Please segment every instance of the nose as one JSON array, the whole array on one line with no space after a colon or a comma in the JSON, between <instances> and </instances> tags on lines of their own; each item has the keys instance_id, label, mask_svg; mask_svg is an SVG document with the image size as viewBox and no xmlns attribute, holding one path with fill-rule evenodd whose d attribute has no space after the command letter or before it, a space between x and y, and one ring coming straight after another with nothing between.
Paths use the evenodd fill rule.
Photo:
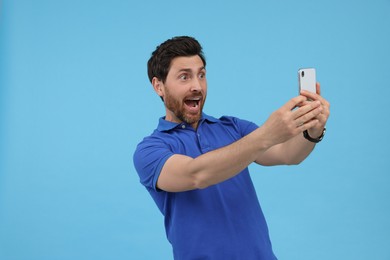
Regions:
<instances>
[{"instance_id":1,"label":"nose","mask_svg":"<svg viewBox=\"0 0 390 260\"><path fill-rule=\"evenodd\" d=\"M192 83L191 86L191 92L200 92L202 88L202 86L200 80L200 79L195 78Z\"/></svg>"}]
</instances>

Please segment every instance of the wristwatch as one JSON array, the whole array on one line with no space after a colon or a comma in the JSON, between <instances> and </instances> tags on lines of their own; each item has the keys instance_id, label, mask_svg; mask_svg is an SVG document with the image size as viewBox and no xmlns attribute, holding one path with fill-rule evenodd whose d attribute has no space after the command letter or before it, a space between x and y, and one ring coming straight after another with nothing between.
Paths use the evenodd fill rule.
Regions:
<instances>
[{"instance_id":1,"label":"wristwatch","mask_svg":"<svg viewBox=\"0 0 390 260\"><path fill-rule=\"evenodd\" d=\"M310 141L310 142L319 143L323 138L325 134L326 130L325 126L324 128L321 135L317 138L312 138L309 134L307 130L306 129L303 133L304 138Z\"/></svg>"}]
</instances>

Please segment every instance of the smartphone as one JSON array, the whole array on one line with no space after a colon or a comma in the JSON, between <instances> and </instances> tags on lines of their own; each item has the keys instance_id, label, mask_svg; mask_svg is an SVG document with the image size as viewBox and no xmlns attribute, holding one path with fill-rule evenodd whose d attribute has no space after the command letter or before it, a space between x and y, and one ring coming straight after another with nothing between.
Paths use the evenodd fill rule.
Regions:
<instances>
[{"instance_id":1,"label":"smartphone","mask_svg":"<svg viewBox=\"0 0 390 260\"><path fill-rule=\"evenodd\" d=\"M298 70L299 90L299 94L301 90L306 90L311 92L316 93L316 72L315 68L303 68Z\"/></svg>"}]
</instances>

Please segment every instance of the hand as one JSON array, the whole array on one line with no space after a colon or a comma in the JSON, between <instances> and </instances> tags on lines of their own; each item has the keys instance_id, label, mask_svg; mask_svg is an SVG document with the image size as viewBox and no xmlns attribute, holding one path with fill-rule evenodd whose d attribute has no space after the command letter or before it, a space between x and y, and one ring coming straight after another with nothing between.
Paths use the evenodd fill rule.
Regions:
<instances>
[{"instance_id":1,"label":"hand","mask_svg":"<svg viewBox=\"0 0 390 260\"><path fill-rule=\"evenodd\" d=\"M280 108L271 114L271 115L262 127L265 132L265 137L269 140L270 146L287 141L288 140L308 129L317 129L322 123L319 122L319 118L323 119L321 115L323 108L320 99L316 93L314 97L310 96L314 101L310 102L306 101L309 94L305 93L305 95L301 95L293 98Z\"/></svg>"},{"instance_id":2,"label":"hand","mask_svg":"<svg viewBox=\"0 0 390 260\"><path fill-rule=\"evenodd\" d=\"M322 133L330 114L330 106L329 102L322 97L321 96L321 92L320 85L317 81L316 86L316 90L317 94L310 92L306 91L302 91L301 94L303 96L314 101L320 102L321 109L321 113L315 117L319 122L318 123L308 129L309 135L314 138L319 137ZM310 103L310 101L306 101L301 104L303 105L309 103Z\"/></svg>"}]
</instances>

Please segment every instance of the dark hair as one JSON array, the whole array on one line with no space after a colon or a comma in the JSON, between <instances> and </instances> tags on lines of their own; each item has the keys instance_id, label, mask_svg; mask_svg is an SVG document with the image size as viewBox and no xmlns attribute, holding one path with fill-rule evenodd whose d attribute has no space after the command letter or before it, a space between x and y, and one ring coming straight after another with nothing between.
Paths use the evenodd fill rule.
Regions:
<instances>
[{"instance_id":1,"label":"dark hair","mask_svg":"<svg viewBox=\"0 0 390 260\"><path fill-rule=\"evenodd\" d=\"M153 53L147 64L148 74L149 80L152 82L153 77L157 77L161 81L165 82L171 65L172 60L177 57L186 56L186 57L191 56L198 55L201 59L205 67L206 65L206 61L204 55L202 51L202 47L196 39L192 37L186 36L177 36L179 37L174 37L166 41L159 45Z\"/></svg>"}]
</instances>

